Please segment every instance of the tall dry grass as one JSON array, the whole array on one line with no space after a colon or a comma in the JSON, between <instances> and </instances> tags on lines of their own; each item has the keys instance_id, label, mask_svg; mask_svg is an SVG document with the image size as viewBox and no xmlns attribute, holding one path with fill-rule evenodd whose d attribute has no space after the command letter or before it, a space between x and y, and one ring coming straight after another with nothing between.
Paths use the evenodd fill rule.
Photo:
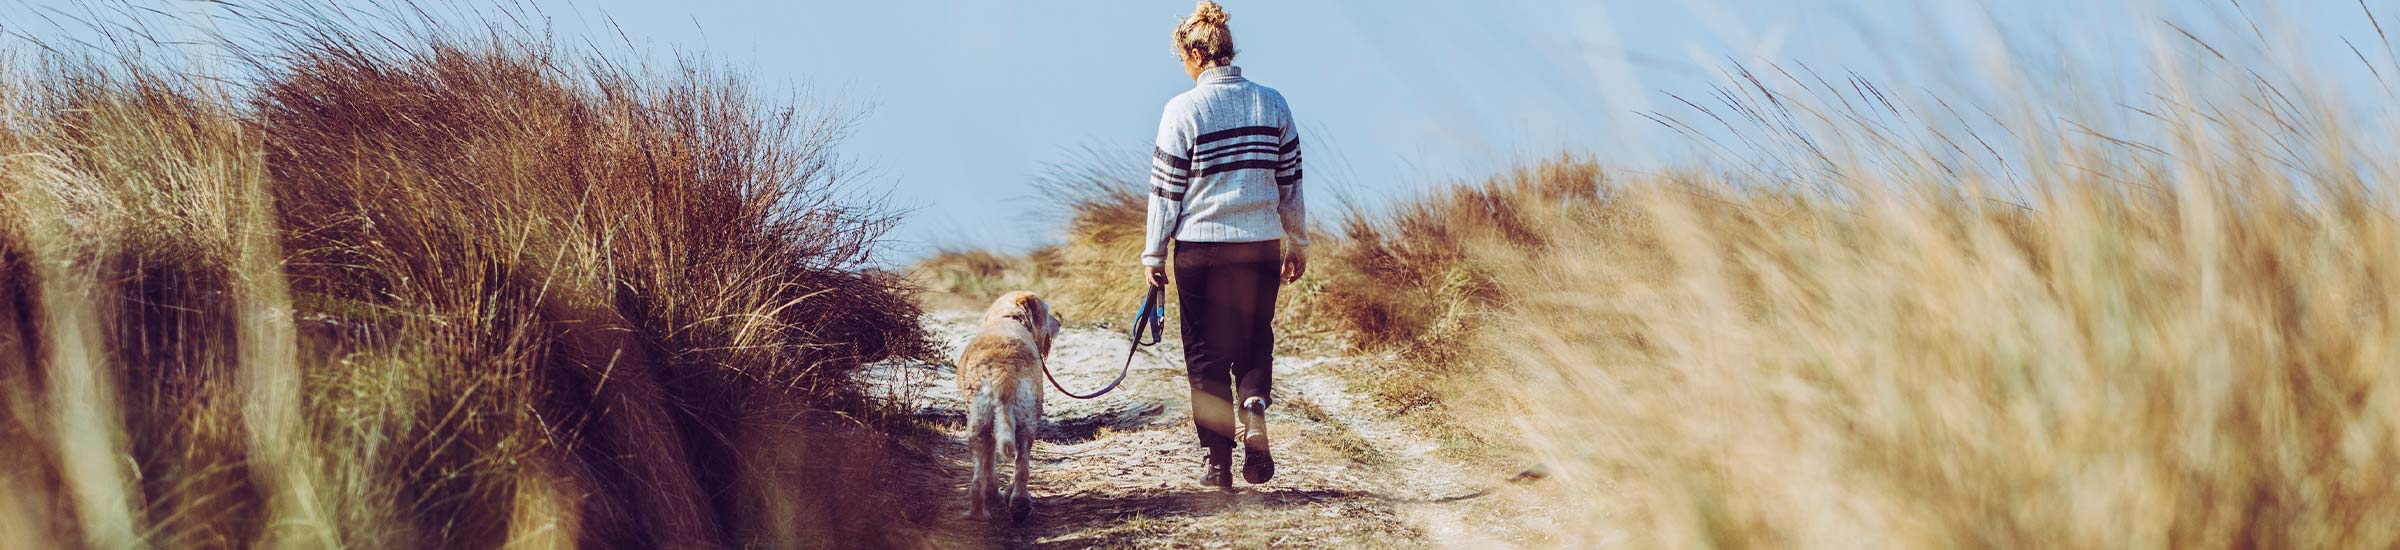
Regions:
<instances>
[{"instance_id":1,"label":"tall dry grass","mask_svg":"<svg viewBox=\"0 0 2400 550\"><path fill-rule=\"evenodd\" d=\"M1044 281L1048 291L1044 297L1056 305L1060 316L1074 321L1130 319L1142 300L1147 286L1138 261L1144 247L1148 192L1147 174L1129 168L1139 166L1137 156L1108 154L1088 150L1080 161L1054 165L1035 182L1044 200L1063 222L1063 242L1052 247Z\"/></svg>"},{"instance_id":2,"label":"tall dry grass","mask_svg":"<svg viewBox=\"0 0 2400 550\"><path fill-rule=\"evenodd\" d=\"M1001 295L1011 291L1024 290L1052 296L1047 285L1055 279L1051 274L1058 262L1059 247L1045 247L1020 255L1005 254L989 250L969 248L943 250L913 263L907 270L907 276L920 292L920 297L929 309L944 308L961 311L974 311L987 306Z\"/></svg>"},{"instance_id":3,"label":"tall dry grass","mask_svg":"<svg viewBox=\"0 0 2400 550\"><path fill-rule=\"evenodd\" d=\"M109 52L54 51L8 75L0 136L0 448L0 543L15 546L663 547L901 545L929 511L916 496L930 480L911 478L903 417L860 392L849 373L868 360L932 355L904 282L867 268L889 214L852 196L832 149L847 119L761 102L741 80L687 62L666 70L635 68L557 47L520 28L451 26L399 5L366 22L352 10L298 2L236 7L237 18L274 32L228 46L245 66L240 78L184 73Z\"/></svg>"},{"instance_id":4,"label":"tall dry grass","mask_svg":"<svg viewBox=\"0 0 2400 550\"><path fill-rule=\"evenodd\" d=\"M1615 177L1605 210L1581 213L1563 203L1518 214L1587 220L1546 226L1543 248L1485 246L1487 260L1519 267L1496 276L1511 313L1484 341L1505 358L1483 382L1515 393L1527 448L1553 469L1554 544L1578 547L1768 547L2367 548L2400 545L2400 464L2400 358L2388 344L2400 335L2400 315L2387 301L2400 271L2400 200L2381 138L2349 125L2322 93L2198 54L2191 82L2240 82L2223 88L2168 78L2139 128L2114 135L2071 122L2056 136L2022 125L1997 136L1942 130L1913 135L1901 100L1768 75L1719 92L1729 111L1757 114L1751 137L1791 147L1765 154L1798 170Z\"/></svg>"},{"instance_id":5,"label":"tall dry grass","mask_svg":"<svg viewBox=\"0 0 2400 550\"><path fill-rule=\"evenodd\" d=\"M1340 239L1311 262L1319 291L1307 315L1325 329L1342 335L1350 352L1375 358L1351 379L1391 412L1437 418L1455 414L1447 407L1461 399L1453 390L1473 382L1485 366L1482 334L1509 316L1507 294L1496 278L1518 268L1512 261L1537 261L1552 252L1551 234L1558 226L1591 223L1608 215L1603 170L1591 160L1562 156L1527 165L1483 181L1456 184L1381 211L1350 210L1342 215ZM1528 257L1504 261L1476 251L1493 248L1521 251Z\"/></svg>"},{"instance_id":6,"label":"tall dry grass","mask_svg":"<svg viewBox=\"0 0 2400 550\"><path fill-rule=\"evenodd\" d=\"M1753 546L2381 547L2400 534L2379 520L2400 506L2393 475L2395 405L2391 372L2392 310L2380 303L2389 283L2393 206L2388 192L2349 183L2278 180L2252 167L2132 191L2101 180L2062 180L2024 211L1938 196L1881 194L1843 205L1660 184L1629 191L1639 221L1609 228L1667 246L1627 246L1627 236L1590 232L1560 239L1586 250L1505 282L1527 295L1515 327L1532 337L1509 340L1523 369L1506 378L1524 394L1534 448L1563 470L1561 490L1624 498L1622 505L1582 499L1574 516L1605 529L1569 532L1575 545L1628 536L1640 546Z\"/></svg>"}]
</instances>

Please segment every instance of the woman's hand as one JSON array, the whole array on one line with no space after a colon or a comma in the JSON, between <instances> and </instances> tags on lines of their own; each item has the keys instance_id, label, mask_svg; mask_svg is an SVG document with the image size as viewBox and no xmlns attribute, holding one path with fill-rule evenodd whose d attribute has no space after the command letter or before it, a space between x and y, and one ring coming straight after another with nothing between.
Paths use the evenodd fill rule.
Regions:
<instances>
[{"instance_id":1,"label":"woman's hand","mask_svg":"<svg viewBox=\"0 0 2400 550\"><path fill-rule=\"evenodd\" d=\"M1295 282L1305 274L1307 262L1304 252L1297 250L1286 252L1282 262L1281 273L1286 283Z\"/></svg>"},{"instance_id":2,"label":"woman's hand","mask_svg":"<svg viewBox=\"0 0 2400 550\"><path fill-rule=\"evenodd\" d=\"M1168 285L1168 271L1166 267L1162 266L1145 266L1146 279L1152 287L1164 287Z\"/></svg>"}]
</instances>

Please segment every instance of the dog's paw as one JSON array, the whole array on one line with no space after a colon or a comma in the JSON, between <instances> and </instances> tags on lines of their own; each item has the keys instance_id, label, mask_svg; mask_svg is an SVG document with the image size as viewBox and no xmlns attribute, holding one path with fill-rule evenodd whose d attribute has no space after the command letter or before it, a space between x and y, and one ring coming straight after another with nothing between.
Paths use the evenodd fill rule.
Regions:
<instances>
[{"instance_id":1,"label":"dog's paw","mask_svg":"<svg viewBox=\"0 0 2400 550\"><path fill-rule=\"evenodd\" d=\"M1019 495L1010 502L1010 511L1012 520L1015 524L1022 525L1030 515L1032 510L1032 500L1029 496L1023 495Z\"/></svg>"},{"instance_id":2,"label":"dog's paw","mask_svg":"<svg viewBox=\"0 0 2400 550\"><path fill-rule=\"evenodd\" d=\"M974 508L961 515L961 519L972 521L980 521L990 519L990 515L985 509L979 508Z\"/></svg>"}]
</instances>

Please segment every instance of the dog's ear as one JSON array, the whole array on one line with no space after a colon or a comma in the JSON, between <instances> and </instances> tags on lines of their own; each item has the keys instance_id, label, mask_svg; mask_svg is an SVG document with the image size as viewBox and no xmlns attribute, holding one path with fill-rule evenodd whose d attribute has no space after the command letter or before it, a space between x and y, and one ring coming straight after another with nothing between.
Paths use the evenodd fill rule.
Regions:
<instances>
[{"instance_id":1,"label":"dog's ear","mask_svg":"<svg viewBox=\"0 0 2400 550\"><path fill-rule=\"evenodd\" d=\"M1017 319L1024 324L1029 334L1040 335L1045 334L1044 320L1049 318L1049 312L1045 303L1032 293L1020 293L1016 298L1015 306Z\"/></svg>"},{"instance_id":2,"label":"dog's ear","mask_svg":"<svg viewBox=\"0 0 2400 550\"><path fill-rule=\"evenodd\" d=\"M1028 317L1029 313L1027 303L1030 293L1019 291L1014 291L1002 295L991 304L984 313L983 320L987 322L1005 318L1021 322Z\"/></svg>"}]
</instances>

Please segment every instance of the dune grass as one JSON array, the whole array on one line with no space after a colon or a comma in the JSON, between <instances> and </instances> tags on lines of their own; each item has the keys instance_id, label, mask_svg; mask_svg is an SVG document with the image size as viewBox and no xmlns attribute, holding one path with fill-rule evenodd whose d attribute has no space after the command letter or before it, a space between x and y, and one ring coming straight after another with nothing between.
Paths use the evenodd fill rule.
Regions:
<instances>
[{"instance_id":1,"label":"dune grass","mask_svg":"<svg viewBox=\"0 0 2400 550\"><path fill-rule=\"evenodd\" d=\"M2027 123L1985 135L1914 120L1915 109L1860 89L1823 88L1784 73L1717 90L1730 112L1750 113L1752 138L1788 146L1762 155L1791 170L1692 172L1611 178L1602 210L1576 214L1566 202L1520 215L1565 214L1588 222L1546 226L1544 247L1479 247L1490 261L1524 267L1498 273L1511 313L1484 334L1503 359L1489 362L1485 385L1512 389L1527 450L1554 469L1555 543L1565 546L1849 548L1872 547L2382 547L2400 543L2400 529L2378 519L2400 510L2400 401L2390 346L2400 322L2389 305L2400 204L2384 136L2344 123L2342 106L2289 73L2241 66L2195 49L2189 80L2167 80L2131 128L2066 120L2052 136Z\"/></svg>"},{"instance_id":2,"label":"dune grass","mask_svg":"<svg viewBox=\"0 0 2400 550\"><path fill-rule=\"evenodd\" d=\"M1072 320L1114 320L1128 318L1139 306L1147 285L1138 260L1143 248L1148 191L1147 174L1123 168L1139 158L1088 151L1079 162L1053 165L1036 183L1042 197L1063 223L1063 242L1051 248L1042 281L1062 317Z\"/></svg>"},{"instance_id":3,"label":"dune grass","mask_svg":"<svg viewBox=\"0 0 2400 550\"><path fill-rule=\"evenodd\" d=\"M1004 254L984 249L945 249L912 264L906 271L907 277L919 289L926 308L978 311L1006 292L1023 290L1049 295L1050 272L1058 263L1056 246L1020 255Z\"/></svg>"},{"instance_id":4,"label":"dune grass","mask_svg":"<svg viewBox=\"0 0 2400 550\"><path fill-rule=\"evenodd\" d=\"M1520 267L1477 251L1496 248L1520 251L1531 257L1509 261L1536 261L1552 251L1551 234L1558 226L1593 223L1606 218L1603 171L1589 160L1563 156L1533 163L1480 182L1459 183L1377 213L1345 211L1338 240L1312 263L1319 290L1307 316L1345 339L1348 351L1377 359L1362 365L1351 379L1368 390L1387 411L1433 418L1456 416L1448 407L1464 400L1453 391L1471 384L1488 354L1481 333L1506 318L1509 298L1495 277Z\"/></svg>"},{"instance_id":5,"label":"dune grass","mask_svg":"<svg viewBox=\"0 0 2400 550\"><path fill-rule=\"evenodd\" d=\"M1636 545L1821 547L2030 546L2107 547L2375 547L2393 544L2400 532L2374 520L2400 507L2393 476L2395 402L2390 369L2391 309L2382 305L2391 264L2393 197L2356 180L2287 178L2238 158L2139 188L2059 172L2026 210L1943 193L1867 192L1842 203L1656 181L1628 185L1629 222L1556 238L1579 253L1545 256L1541 268L1501 279L1523 297L1504 344L1518 367L1493 378L1521 391L1533 450L1563 470L1559 492L1614 495L1616 502L1576 497L1568 545L1631 537Z\"/></svg>"},{"instance_id":6,"label":"dune grass","mask_svg":"<svg viewBox=\"0 0 2400 550\"><path fill-rule=\"evenodd\" d=\"M0 141L0 448L0 545L23 546L687 547L900 544L929 509L914 505L928 480L908 478L905 416L862 393L848 375L865 361L933 355L905 282L866 268L891 217L874 203L855 200L833 149L847 120L835 113L774 106L751 95L747 83L696 62L645 70L552 45L525 28L448 25L395 6L373 25L311 3L240 7L237 17L277 32L229 46L246 69L241 80L142 63L137 56L43 54L38 65L9 65Z\"/></svg>"}]
</instances>

